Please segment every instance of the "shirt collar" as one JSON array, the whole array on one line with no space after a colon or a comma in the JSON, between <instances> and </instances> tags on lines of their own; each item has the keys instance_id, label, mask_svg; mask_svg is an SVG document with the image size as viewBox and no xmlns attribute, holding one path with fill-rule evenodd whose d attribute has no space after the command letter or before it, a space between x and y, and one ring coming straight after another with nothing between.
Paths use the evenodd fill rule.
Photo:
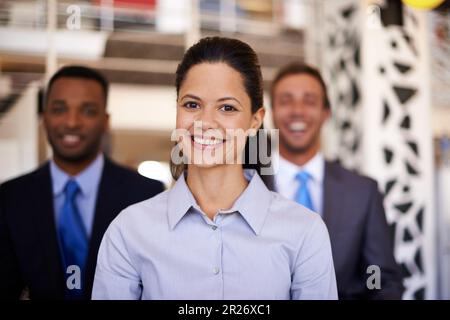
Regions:
<instances>
[{"instance_id":1,"label":"shirt collar","mask_svg":"<svg viewBox=\"0 0 450 320\"><path fill-rule=\"evenodd\" d=\"M287 160L280 156L279 158L280 168L279 167L280 172L283 171L282 173L295 179L296 174L300 171L303 170L309 173L314 181L319 182L317 183L322 183L324 178L325 162L322 152L318 152L314 157L305 164L303 166L299 166Z\"/></svg>"},{"instance_id":2,"label":"shirt collar","mask_svg":"<svg viewBox=\"0 0 450 320\"><path fill-rule=\"evenodd\" d=\"M235 202L231 209L222 212L226 213L239 212L251 228L256 235L260 234L269 210L271 199L271 194L256 171L251 169L245 169L244 174L249 183L244 191ZM200 209L186 183L184 174L177 181L174 186L169 192L168 201L168 219L170 228L173 229L192 207L200 211Z\"/></svg>"},{"instance_id":3,"label":"shirt collar","mask_svg":"<svg viewBox=\"0 0 450 320\"><path fill-rule=\"evenodd\" d=\"M80 190L83 195L87 195L92 193L99 184L103 169L104 165L104 157L102 153L100 153L91 164L77 175L73 177L68 174L60 168L57 165L52 159L50 162L50 172L52 180L53 192L53 196L59 196L63 192L68 180L73 179L79 184Z\"/></svg>"},{"instance_id":4,"label":"shirt collar","mask_svg":"<svg viewBox=\"0 0 450 320\"><path fill-rule=\"evenodd\" d=\"M169 190L168 199L168 220L170 228L173 229L188 211L193 207L198 207L196 201L188 187L185 178L184 172L177 180L173 187Z\"/></svg>"}]
</instances>

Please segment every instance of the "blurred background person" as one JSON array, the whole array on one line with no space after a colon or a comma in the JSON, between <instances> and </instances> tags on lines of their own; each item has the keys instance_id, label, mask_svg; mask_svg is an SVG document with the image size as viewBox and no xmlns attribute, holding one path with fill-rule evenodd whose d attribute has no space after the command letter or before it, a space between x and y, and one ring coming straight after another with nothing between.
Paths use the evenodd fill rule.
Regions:
<instances>
[{"instance_id":1,"label":"blurred background person","mask_svg":"<svg viewBox=\"0 0 450 320\"><path fill-rule=\"evenodd\" d=\"M6 182L0 186L0 254L2 258L0 272L3 276L0 286L0 296L16 299L26 287L30 299L85 299L90 297L98 249L104 232L109 224L120 211L129 205L155 195L164 190L161 182L148 179L116 164L103 154L101 148L102 138L108 128L109 117L107 110L108 83L99 72L81 66L69 66L61 69L50 79L46 93L43 120L49 142L53 152L53 158L35 171Z\"/></svg>"},{"instance_id":2,"label":"blurred background person","mask_svg":"<svg viewBox=\"0 0 450 320\"><path fill-rule=\"evenodd\" d=\"M274 125L279 129L280 145L279 169L275 180L276 190L285 197L296 201L314 211L324 219L330 234L340 299L401 299L403 290L401 272L394 259L392 235L386 221L382 199L375 181L345 169L337 163L325 161L320 146L320 132L331 111L326 86L318 70L306 64L289 64L281 69L274 79L271 89L272 112ZM379 266L382 287L370 290L367 280L371 273L366 272L371 265Z\"/></svg>"}]
</instances>

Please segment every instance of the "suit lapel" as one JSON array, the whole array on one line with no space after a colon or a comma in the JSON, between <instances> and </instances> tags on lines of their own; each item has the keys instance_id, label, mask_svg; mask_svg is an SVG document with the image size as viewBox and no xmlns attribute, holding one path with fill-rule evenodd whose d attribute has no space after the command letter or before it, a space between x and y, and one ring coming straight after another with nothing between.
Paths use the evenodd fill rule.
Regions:
<instances>
[{"instance_id":1,"label":"suit lapel","mask_svg":"<svg viewBox=\"0 0 450 320\"><path fill-rule=\"evenodd\" d=\"M326 161L325 164L324 187L323 192L323 206L324 220L327 226L330 236L332 244L333 243L339 229L339 224L342 223L343 218L342 216L344 199L342 194L339 191L342 187L338 171L336 169L334 164L330 162Z\"/></svg>"},{"instance_id":2,"label":"suit lapel","mask_svg":"<svg viewBox=\"0 0 450 320\"><path fill-rule=\"evenodd\" d=\"M49 283L54 289L49 291L58 292L63 298L63 271L56 227L54 216L54 212L53 195L49 164L47 163L40 169L36 173L33 186L30 193L33 222L36 227L37 232L45 258L49 279Z\"/></svg>"}]
</instances>

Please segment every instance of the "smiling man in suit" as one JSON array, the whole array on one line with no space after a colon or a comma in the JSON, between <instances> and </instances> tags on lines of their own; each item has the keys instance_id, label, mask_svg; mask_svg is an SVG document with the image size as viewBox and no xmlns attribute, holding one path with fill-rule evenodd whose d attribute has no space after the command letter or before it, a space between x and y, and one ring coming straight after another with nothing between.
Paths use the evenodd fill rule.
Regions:
<instances>
[{"instance_id":1,"label":"smiling man in suit","mask_svg":"<svg viewBox=\"0 0 450 320\"><path fill-rule=\"evenodd\" d=\"M162 183L146 178L111 161L101 151L102 137L108 128L109 116L106 109L108 90L108 84L105 78L95 70L80 66L68 66L59 70L49 81L43 113L43 120L49 142L53 151L53 158L35 171L4 183L0 187L0 258L0 297L16 299L26 290L30 299L90 299L98 249L106 228L119 212L127 206L151 197L164 190Z\"/></svg>"},{"instance_id":2,"label":"smiling man in suit","mask_svg":"<svg viewBox=\"0 0 450 320\"><path fill-rule=\"evenodd\" d=\"M401 299L403 289L401 272L393 257L393 242L386 220L382 200L375 181L347 170L337 163L325 161L320 149L320 131L331 112L325 84L318 70L308 65L293 63L282 68L275 77L271 87L272 112L274 125L279 130L280 144L279 170L275 177L276 190L286 197L296 201L321 215L327 225L330 237L336 274L339 299ZM379 266L381 287L367 286L368 279L373 273L371 265Z\"/></svg>"}]
</instances>

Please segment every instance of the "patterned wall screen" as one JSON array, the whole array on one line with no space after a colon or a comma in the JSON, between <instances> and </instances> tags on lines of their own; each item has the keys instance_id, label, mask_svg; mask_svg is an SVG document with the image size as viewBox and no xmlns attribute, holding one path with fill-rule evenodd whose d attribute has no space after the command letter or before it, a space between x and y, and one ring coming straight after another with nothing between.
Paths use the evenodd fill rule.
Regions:
<instances>
[{"instance_id":1,"label":"patterned wall screen","mask_svg":"<svg viewBox=\"0 0 450 320\"><path fill-rule=\"evenodd\" d=\"M385 204L387 219L395 235L395 255L404 273L406 290L404 299L435 298L435 279L433 185L432 138L430 119L431 110L429 53L427 43L427 13L414 11L404 7L403 26L383 27L379 20L379 13L374 6L363 6L360 1L340 0L327 3L325 7L325 24L326 38L323 44L323 70L331 90L330 94L333 106L333 127L335 131L335 154L346 167L357 169L378 180L381 191L385 194Z\"/></svg>"},{"instance_id":2,"label":"patterned wall screen","mask_svg":"<svg viewBox=\"0 0 450 320\"><path fill-rule=\"evenodd\" d=\"M406 291L403 298L410 299L435 298L435 243L433 197L433 165L432 136L430 121L431 104L430 89L430 70L426 13L412 10L404 6L403 15L403 26L386 26L365 24L363 36L363 56L365 60L363 71L364 97L363 123L365 128L362 151L364 155L363 170L372 176L376 177L385 196L385 205L387 218L393 229L395 236L395 256L404 271Z\"/></svg>"},{"instance_id":3,"label":"patterned wall screen","mask_svg":"<svg viewBox=\"0 0 450 320\"><path fill-rule=\"evenodd\" d=\"M361 45L360 20L360 10L358 1L350 0L343 0L339 1L324 1L324 30L322 66L323 74L328 85L330 100L332 107L332 115L331 122L327 125L331 126L331 132L325 140L334 142L326 144L328 156L337 159L348 168L357 169L361 166L361 155L360 151L361 141L361 90L360 85L361 71L361 62L360 51Z\"/></svg>"}]
</instances>

